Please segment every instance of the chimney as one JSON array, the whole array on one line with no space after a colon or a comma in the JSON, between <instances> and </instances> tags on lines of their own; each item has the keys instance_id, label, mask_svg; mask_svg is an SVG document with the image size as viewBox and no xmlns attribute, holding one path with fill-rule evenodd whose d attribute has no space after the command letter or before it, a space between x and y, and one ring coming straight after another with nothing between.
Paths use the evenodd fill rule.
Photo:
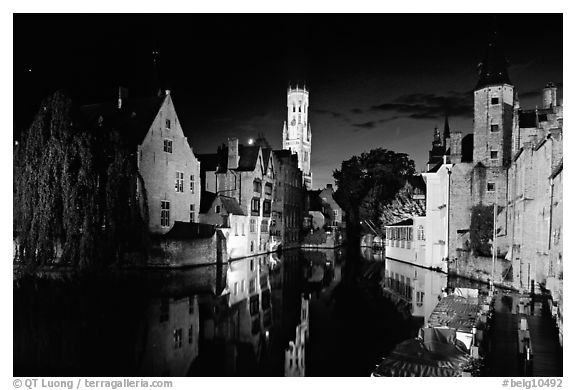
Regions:
<instances>
[{"instance_id":1,"label":"chimney","mask_svg":"<svg viewBox=\"0 0 576 390\"><path fill-rule=\"evenodd\" d=\"M128 89L122 86L119 86L118 93L118 109L121 109L122 107L123 101L127 99L128 97Z\"/></svg>"},{"instance_id":2,"label":"chimney","mask_svg":"<svg viewBox=\"0 0 576 390\"><path fill-rule=\"evenodd\" d=\"M238 168L239 158L239 151L238 138L234 137L228 139L228 169L236 169Z\"/></svg>"},{"instance_id":3,"label":"chimney","mask_svg":"<svg viewBox=\"0 0 576 390\"><path fill-rule=\"evenodd\" d=\"M557 104L557 87L552 83L548 83L544 89L543 90L543 108L545 109L555 107Z\"/></svg>"},{"instance_id":4,"label":"chimney","mask_svg":"<svg viewBox=\"0 0 576 390\"><path fill-rule=\"evenodd\" d=\"M462 155L462 132L457 131L455 132L450 132L450 159L452 163L460 163Z\"/></svg>"}]
</instances>

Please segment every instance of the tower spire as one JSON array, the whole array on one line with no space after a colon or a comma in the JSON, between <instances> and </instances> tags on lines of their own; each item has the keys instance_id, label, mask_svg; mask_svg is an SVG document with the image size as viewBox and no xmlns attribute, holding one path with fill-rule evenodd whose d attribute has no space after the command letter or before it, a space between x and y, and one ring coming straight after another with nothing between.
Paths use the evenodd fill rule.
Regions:
<instances>
[{"instance_id":1,"label":"tower spire","mask_svg":"<svg viewBox=\"0 0 576 390\"><path fill-rule=\"evenodd\" d=\"M495 16L492 20L489 42L483 61L479 63L478 68L479 79L475 89L476 90L483 88L490 85L507 84L512 84L508 74L508 70L509 63L501 51L499 35L498 35L496 19Z\"/></svg>"},{"instance_id":2,"label":"tower spire","mask_svg":"<svg viewBox=\"0 0 576 390\"><path fill-rule=\"evenodd\" d=\"M443 137L445 142L447 138L450 138L450 130L448 117L448 113L446 110L445 116L444 131Z\"/></svg>"}]
</instances>

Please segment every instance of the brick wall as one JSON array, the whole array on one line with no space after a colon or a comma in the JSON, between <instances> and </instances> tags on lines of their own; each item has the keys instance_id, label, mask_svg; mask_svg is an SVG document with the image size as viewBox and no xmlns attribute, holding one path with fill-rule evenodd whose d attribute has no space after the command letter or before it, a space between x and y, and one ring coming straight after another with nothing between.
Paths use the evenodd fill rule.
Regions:
<instances>
[{"instance_id":1,"label":"brick wall","mask_svg":"<svg viewBox=\"0 0 576 390\"><path fill-rule=\"evenodd\" d=\"M212 237L200 239L165 239L161 237L153 237L148 265L153 266L167 266L176 267L198 265L220 263L227 261L226 246L225 238L221 232L217 231Z\"/></svg>"}]
</instances>

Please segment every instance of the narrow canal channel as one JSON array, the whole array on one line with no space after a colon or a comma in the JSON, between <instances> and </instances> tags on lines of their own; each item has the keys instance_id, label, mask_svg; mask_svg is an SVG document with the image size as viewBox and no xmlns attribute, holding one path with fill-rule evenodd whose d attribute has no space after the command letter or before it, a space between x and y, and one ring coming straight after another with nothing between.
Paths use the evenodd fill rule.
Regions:
<instances>
[{"instance_id":1,"label":"narrow canal channel","mask_svg":"<svg viewBox=\"0 0 576 390\"><path fill-rule=\"evenodd\" d=\"M295 250L237 260L224 265L169 271L147 270L117 272L112 276L81 276L68 281L19 279L14 285L14 376L283 376L288 373L285 363L286 347L296 339L297 325L307 325L308 337L304 344L304 367L291 368L290 375L323 376L368 376L382 357L401 341L414 336L426 316L430 314L448 281L446 275L384 258L371 250L354 251L341 248L334 250L312 251Z\"/></svg>"}]
</instances>

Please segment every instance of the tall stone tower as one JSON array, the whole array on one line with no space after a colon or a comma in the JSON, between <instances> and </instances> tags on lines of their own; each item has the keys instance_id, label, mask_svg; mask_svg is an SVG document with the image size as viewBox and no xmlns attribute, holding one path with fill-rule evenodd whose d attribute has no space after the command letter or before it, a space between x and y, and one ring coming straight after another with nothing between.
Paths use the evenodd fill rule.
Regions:
<instances>
[{"instance_id":1,"label":"tall stone tower","mask_svg":"<svg viewBox=\"0 0 576 390\"><path fill-rule=\"evenodd\" d=\"M474 143L473 158L475 166L474 178L475 186L475 203L491 204L496 203L504 207L506 193L506 169L510 163L512 155L512 133L514 122L514 109L515 97L514 88L507 73L508 63L500 49L497 34L493 31L484 59L478 66L479 79L474 91Z\"/></svg>"},{"instance_id":2,"label":"tall stone tower","mask_svg":"<svg viewBox=\"0 0 576 390\"><path fill-rule=\"evenodd\" d=\"M284 122L283 133L283 149L290 150L298 155L299 167L303 174L303 184L308 189L312 189L312 173L310 169L311 149L311 127L308 121L309 103L309 93L304 86L302 89L297 86L295 88L289 87L287 91L287 121Z\"/></svg>"}]
</instances>

